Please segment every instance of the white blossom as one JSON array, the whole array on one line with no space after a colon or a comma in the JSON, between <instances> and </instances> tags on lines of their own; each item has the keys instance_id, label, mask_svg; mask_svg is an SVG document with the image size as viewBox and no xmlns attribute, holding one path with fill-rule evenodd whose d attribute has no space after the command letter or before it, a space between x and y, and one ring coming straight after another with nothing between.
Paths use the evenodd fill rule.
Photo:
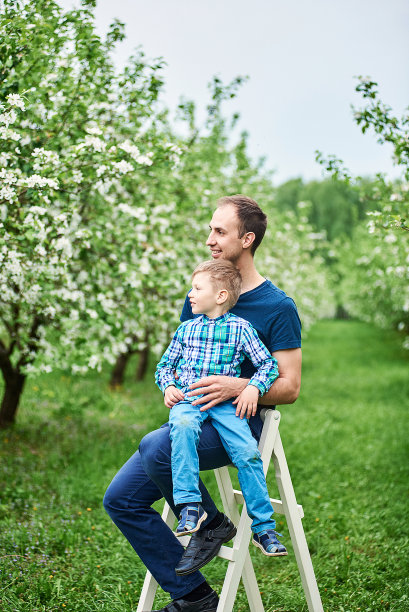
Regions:
<instances>
[{"instance_id":1,"label":"white blossom","mask_svg":"<svg viewBox=\"0 0 409 612\"><path fill-rule=\"evenodd\" d=\"M2 123L8 127L9 125L14 123L15 122L17 118L17 113L13 110L11 110L7 112L0 115L0 123Z\"/></svg>"},{"instance_id":2,"label":"white blossom","mask_svg":"<svg viewBox=\"0 0 409 612\"><path fill-rule=\"evenodd\" d=\"M119 161L121 162L113 162L113 168L114 168L121 174L125 174L132 171L134 169L132 165L128 162L124 160Z\"/></svg>"},{"instance_id":3,"label":"white blossom","mask_svg":"<svg viewBox=\"0 0 409 612\"><path fill-rule=\"evenodd\" d=\"M33 188L37 186L42 187L48 186L54 189L58 189L58 182L56 179L52 179L44 177L35 174L26 178L26 184L29 188Z\"/></svg>"},{"instance_id":4,"label":"white blossom","mask_svg":"<svg viewBox=\"0 0 409 612\"><path fill-rule=\"evenodd\" d=\"M71 243L67 237L66 236L62 236L56 240L54 246L56 250L61 250L68 257L72 257L72 247Z\"/></svg>"},{"instance_id":5,"label":"white blossom","mask_svg":"<svg viewBox=\"0 0 409 612\"><path fill-rule=\"evenodd\" d=\"M8 164L9 159L10 161L11 155L10 153L2 152L0 154L0 166L6 167Z\"/></svg>"},{"instance_id":6,"label":"white blossom","mask_svg":"<svg viewBox=\"0 0 409 612\"><path fill-rule=\"evenodd\" d=\"M17 176L11 171L7 171L6 169L2 168L0 171L0 179L3 183L11 185L17 182Z\"/></svg>"},{"instance_id":7,"label":"white blossom","mask_svg":"<svg viewBox=\"0 0 409 612\"><path fill-rule=\"evenodd\" d=\"M140 164L143 165L151 166L153 162L151 158L152 158L153 154L151 153L149 153L145 155L141 155L135 158L135 161Z\"/></svg>"},{"instance_id":8,"label":"white blossom","mask_svg":"<svg viewBox=\"0 0 409 612\"><path fill-rule=\"evenodd\" d=\"M102 140L96 136L88 135L85 138L84 142L85 146L91 147L92 148L97 152L103 152L106 148L106 143Z\"/></svg>"},{"instance_id":9,"label":"white blossom","mask_svg":"<svg viewBox=\"0 0 409 612\"><path fill-rule=\"evenodd\" d=\"M132 144L129 140L128 140L118 145L118 147L128 153L132 158L136 160L140 156L140 152L137 146Z\"/></svg>"},{"instance_id":10,"label":"white blossom","mask_svg":"<svg viewBox=\"0 0 409 612\"><path fill-rule=\"evenodd\" d=\"M89 359L88 363L88 367L92 369L94 369L100 362L100 358L96 355L92 355Z\"/></svg>"},{"instance_id":11,"label":"white blossom","mask_svg":"<svg viewBox=\"0 0 409 612\"><path fill-rule=\"evenodd\" d=\"M0 187L0 200L6 200L10 202L14 201L16 197L16 191L12 188L6 185L7 186Z\"/></svg>"},{"instance_id":12,"label":"white blossom","mask_svg":"<svg viewBox=\"0 0 409 612\"><path fill-rule=\"evenodd\" d=\"M18 133L6 127L2 126L0 126L0 138L4 140L12 140L17 142L21 139L21 135Z\"/></svg>"},{"instance_id":13,"label":"white blossom","mask_svg":"<svg viewBox=\"0 0 409 612\"><path fill-rule=\"evenodd\" d=\"M10 106L15 106L21 109L21 110L25 110L25 104L23 100L19 94L9 94L7 97L7 101Z\"/></svg>"},{"instance_id":14,"label":"white blossom","mask_svg":"<svg viewBox=\"0 0 409 612\"><path fill-rule=\"evenodd\" d=\"M102 129L95 125L94 126L90 126L86 128L87 133L91 135L98 136L102 135Z\"/></svg>"}]
</instances>

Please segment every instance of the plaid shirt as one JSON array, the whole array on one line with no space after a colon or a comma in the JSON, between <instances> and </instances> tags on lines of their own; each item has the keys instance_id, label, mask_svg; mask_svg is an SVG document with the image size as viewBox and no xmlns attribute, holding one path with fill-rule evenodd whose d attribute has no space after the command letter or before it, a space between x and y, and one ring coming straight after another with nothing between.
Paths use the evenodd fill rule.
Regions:
<instances>
[{"instance_id":1,"label":"plaid shirt","mask_svg":"<svg viewBox=\"0 0 409 612\"><path fill-rule=\"evenodd\" d=\"M173 385L187 392L189 386L201 378L213 375L240 376L240 365L246 355L257 369L248 383L257 387L262 395L267 392L278 376L277 360L273 358L259 338L256 331L249 322L228 312L215 319L210 319L205 315L186 321L179 326L170 344L156 367L155 381L163 393L168 386Z\"/></svg>"}]
</instances>

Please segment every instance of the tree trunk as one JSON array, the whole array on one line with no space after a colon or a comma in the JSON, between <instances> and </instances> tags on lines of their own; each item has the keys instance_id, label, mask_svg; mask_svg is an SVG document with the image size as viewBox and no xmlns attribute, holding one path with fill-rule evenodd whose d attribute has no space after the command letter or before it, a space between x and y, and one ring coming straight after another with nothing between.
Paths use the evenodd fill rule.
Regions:
<instances>
[{"instance_id":1,"label":"tree trunk","mask_svg":"<svg viewBox=\"0 0 409 612\"><path fill-rule=\"evenodd\" d=\"M0 428L4 428L8 427L14 423L19 404L20 398L22 394L26 378L26 375L21 374L18 370L13 370L12 372L8 372L7 376L4 376L5 382L5 390L0 409Z\"/></svg>"},{"instance_id":2,"label":"tree trunk","mask_svg":"<svg viewBox=\"0 0 409 612\"><path fill-rule=\"evenodd\" d=\"M338 304L336 310L335 319L340 320L346 320L350 319L350 316L348 312L342 305Z\"/></svg>"},{"instance_id":3,"label":"tree trunk","mask_svg":"<svg viewBox=\"0 0 409 612\"><path fill-rule=\"evenodd\" d=\"M139 351L139 356L137 368L136 373L136 380L141 382L144 378L148 367L149 348L147 345L143 350Z\"/></svg>"},{"instance_id":4,"label":"tree trunk","mask_svg":"<svg viewBox=\"0 0 409 612\"><path fill-rule=\"evenodd\" d=\"M111 387L115 387L123 385L125 372L127 364L132 353L130 352L119 355L117 359L111 375L110 384Z\"/></svg>"}]
</instances>

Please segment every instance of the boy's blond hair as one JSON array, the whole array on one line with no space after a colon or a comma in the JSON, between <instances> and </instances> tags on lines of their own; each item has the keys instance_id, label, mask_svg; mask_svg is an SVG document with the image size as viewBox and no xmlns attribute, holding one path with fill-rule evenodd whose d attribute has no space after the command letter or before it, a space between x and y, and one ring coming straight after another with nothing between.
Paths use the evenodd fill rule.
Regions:
<instances>
[{"instance_id":1,"label":"boy's blond hair","mask_svg":"<svg viewBox=\"0 0 409 612\"><path fill-rule=\"evenodd\" d=\"M236 304L241 292L242 278L239 270L235 267L233 263L227 260L209 260L198 265L192 274L192 280L197 273L205 273L209 274L210 280L215 289L219 290L223 289L228 292L228 298L226 304L228 311Z\"/></svg>"}]
</instances>

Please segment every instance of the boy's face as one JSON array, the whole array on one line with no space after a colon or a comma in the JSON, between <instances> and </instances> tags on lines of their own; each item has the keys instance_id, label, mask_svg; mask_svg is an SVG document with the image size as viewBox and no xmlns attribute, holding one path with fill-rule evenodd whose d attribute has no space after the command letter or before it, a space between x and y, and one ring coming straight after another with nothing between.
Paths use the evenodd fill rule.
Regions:
<instances>
[{"instance_id":1,"label":"boy's face","mask_svg":"<svg viewBox=\"0 0 409 612\"><path fill-rule=\"evenodd\" d=\"M210 234L205 244L210 248L211 254L213 259L225 259L236 263L243 253L243 238L239 238L239 222L234 205L227 204L217 208L213 215L210 225Z\"/></svg>"},{"instance_id":2,"label":"boy's face","mask_svg":"<svg viewBox=\"0 0 409 612\"><path fill-rule=\"evenodd\" d=\"M211 282L209 273L204 272L199 272L192 278L192 288L189 294L189 298L191 305L193 314L205 314L208 316L213 316L220 306L217 301L220 291L215 288Z\"/></svg>"}]
</instances>

